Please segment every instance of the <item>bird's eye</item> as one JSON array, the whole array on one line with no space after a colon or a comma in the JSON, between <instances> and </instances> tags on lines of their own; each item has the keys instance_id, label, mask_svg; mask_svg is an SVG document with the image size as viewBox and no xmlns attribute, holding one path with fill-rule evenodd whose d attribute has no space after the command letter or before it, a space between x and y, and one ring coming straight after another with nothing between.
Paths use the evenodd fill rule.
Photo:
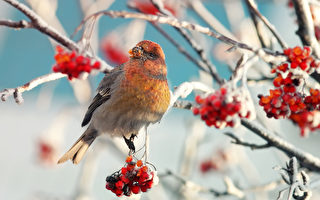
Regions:
<instances>
[{"instance_id":1,"label":"bird's eye","mask_svg":"<svg viewBox=\"0 0 320 200\"><path fill-rule=\"evenodd\" d=\"M151 59L156 59L157 57L157 55L153 53L150 53L148 54Z\"/></svg>"}]
</instances>

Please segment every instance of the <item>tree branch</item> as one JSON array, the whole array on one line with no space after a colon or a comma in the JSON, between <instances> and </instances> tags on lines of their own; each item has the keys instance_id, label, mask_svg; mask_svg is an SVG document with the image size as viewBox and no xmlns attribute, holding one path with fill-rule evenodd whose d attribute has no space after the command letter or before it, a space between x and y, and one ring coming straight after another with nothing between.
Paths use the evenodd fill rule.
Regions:
<instances>
[{"instance_id":1,"label":"tree branch","mask_svg":"<svg viewBox=\"0 0 320 200\"><path fill-rule=\"evenodd\" d=\"M11 5L20 11L32 21L28 22L30 27L25 27L26 28L33 28L39 31L48 36L60 44L64 46L70 50L74 50L79 52L81 50L79 46L73 41L67 37L63 35L54 28L49 25L38 15L31 9L29 8L25 5L15 0L2 0L4 1ZM101 64L101 71L107 71L112 69L113 68L101 59L97 57L94 58L99 61ZM92 57L91 53L87 51L86 50L83 54L87 56L88 56ZM19 28L23 28L23 27L19 27Z\"/></svg>"},{"instance_id":2,"label":"tree branch","mask_svg":"<svg viewBox=\"0 0 320 200\"><path fill-rule=\"evenodd\" d=\"M79 47L71 40L65 36L61 34L52 27L51 27L40 17L32 10L25 5L15 0L2 0L4 1L16 8L29 18L32 21L29 23L32 23L34 28L47 35L56 41L69 49L79 51Z\"/></svg>"},{"instance_id":3,"label":"tree branch","mask_svg":"<svg viewBox=\"0 0 320 200\"><path fill-rule=\"evenodd\" d=\"M304 45L311 46L314 51L313 50L314 55L318 58L320 58L320 46L315 36L315 33L314 26L310 9L309 5L308 0L292 0L295 10L297 17L299 28L297 31L297 33L300 37L301 40Z\"/></svg>"},{"instance_id":4,"label":"tree branch","mask_svg":"<svg viewBox=\"0 0 320 200\"><path fill-rule=\"evenodd\" d=\"M147 20L148 21L171 25L170 26L183 28L205 34L209 36L217 39L224 43L229 44L232 48L230 49L236 49L238 48L244 50L250 51L256 54L267 62L275 61L279 62L283 62L287 60L283 53L278 52L274 52L267 49L254 48L244 43L236 41L210 29L211 28L201 26L197 24L195 24L185 21L181 21L177 19L171 17L154 15L150 15L139 13L135 13L123 11L100 11L84 19L78 27L76 31L78 31L83 26L85 22L92 18L97 18L98 16L105 15L114 18L131 18Z\"/></svg>"},{"instance_id":5,"label":"tree branch","mask_svg":"<svg viewBox=\"0 0 320 200\"><path fill-rule=\"evenodd\" d=\"M12 28L33 28L33 27L32 23L28 22L24 20L19 21L5 20L0 20L0 26L6 26Z\"/></svg>"},{"instance_id":6,"label":"tree branch","mask_svg":"<svg viewBox=\"0 0 320 200\"><path fill-rule=\"evenodd\" d=\"M230 178L226 177L225 177L224 181L226 188L226 190L224 191L219 191L215 189L211 188L206 188L196 184L190 181L186 180L182 177L176 174L169 170L168 170L163 174L158 176L161 178L168 176L171 176L178 180L182 184L186 187L188 187L185 189L191 189L196 190L199 192L205 192L210 193L216 197L230 196L234 196L238 198L243 198L245 194L242 190L235 186L233 182Z\"/></svg>"},{"instance_id":7,"label":"tree branch","mask_svg":"<svg viewBox=\"0 0 320 200\"><path fill-rule=\"evenodd\" d=\"M241 124L248 129L260 137L265 140L270 147L274 147L291 157L295 156L301 163L305 167L316 172L320 172L320 159L307 152L304 151L296 147L292 144L286 141L280 137L274 134L262 127L258 123L251 122L246 119L241 119ZM206 92L210 92L210 90L204 85L197 82L186 82L177 87L177 88L172 96L171 101L171 105L176 107L181 105L181 101L177 101L180 96L184 98L192 92L192 90L197 89ZM190 102L186 104L189 106L181 106L185 109L191 109L193 104ZM187 102L183 102L185 104Z\"/></svg>"},{"instance_id":8,"label":"tree branch","mask_svg":"<svg viewBox=\"0 0 320 200\"><path fill-rule=\"evenodd\" d=\"M267 18L266 18L261 14L257 8L257 6L254 0L246 0L246 3L250 11L251 12L255 14L255 15L261 19L261 20L267 27L275 37L279 43L283 50L288 48L288 46L277 31L273 25L269 22Z\"/></svg>"},{"instance_id":9,"label":"tree branch","mask_svg":"<svg viewBox=\"0 0 320 200\"><path fill-rule=\"evenodd\" d=\"M65 74L57 73L51 73L44 75L34 79L19 87L15 88L4 89L4 90L0 92L0 96L2 101L6 101L8 97L13 95L15 99L16 103L20 104L23 103L22 93L26 91L28 91L36 87L37 86L42 84L48 82L62 78L67 76Z\"/></svg>"},{"instance_id":10,"label":"tree branch","mask_svg":"<svg viewBox=\"0 0 320 200\"><path fill-rule=\"evenodd\" d=\"M187 41L200 57L203 62L207 67L213 79L217 81L220 85L224 82L219 76L215 66L210 61L207 57L205 52L203 48L188 34L188 32L180 27L175 27L175 28L182 36ZM162 1L156 0L151 0L152 4L163 14L170 17L175 18L169 11L165 9Z\"/></svg>"},{"instance_id":11,"label":"tree branch","mask_svg":"<svg viewBox=\"0 0 320 200\"><path fill-rule=\"evenodd\" d=\"M209 73L208 69L206 69L206 65L200 60L195 59L192 55L187 52L182 46L167 33L158 25L154 23L151 23L165 38L169 40L171 44L175 46L181 54L182 54L193 63L201 70L205 72Z\"/></svg>"},{"instance_id":12,"label":"tree branch","mask_svg":"<svg viewBox=\"0 0 320 200\"><path fill-rule=\"evenodd\" d=\"M245 119L241 119L241 124L269 143L269 144L278 149L282 151L290 157L291 157L295 156L300 162L303 166L311 170L315 171L320 172L320 160L319 158L314 156L309 153L299 149L292 144L286 141L280 137L270 132L264 128L263 128L257 124L249 121Z\"/></svg>"},{"instance_id":13,"label":"tree branch","mask_svg":"<svg viewBox=\"0 0 320 200\"><path fill-rule=\"evenodd\" d=\"M268 143L261 145L256 144L252 143L245 142L243 141L238 137L234 134L230 132L225 132L224 134L232 138L233 140L234 141L230 141L234 144L241 145L246 147L250 147L252 151L253 150L260 149L265 149L273 146Z\"/></svg>"}]
</instances>

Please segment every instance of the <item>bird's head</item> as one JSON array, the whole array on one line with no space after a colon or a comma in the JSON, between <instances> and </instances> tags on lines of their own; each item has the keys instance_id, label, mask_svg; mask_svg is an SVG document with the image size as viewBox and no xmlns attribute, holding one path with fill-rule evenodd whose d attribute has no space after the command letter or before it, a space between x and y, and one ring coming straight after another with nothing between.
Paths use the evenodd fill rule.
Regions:
<instances>
[{"instance_id":1,"label":"bird's head","mask_svg":"<svg viewBox=\"0 0 320 200\"><path fill-rule=\"evenodd\" d=\"M135 47L129 50L130 58L140 59L147 60L160 60L164 61L165 60L165 56L163 51L159 44L156 43L148 40L144 40L140 42L135 46Z\"/></svg>"}]
</instances>

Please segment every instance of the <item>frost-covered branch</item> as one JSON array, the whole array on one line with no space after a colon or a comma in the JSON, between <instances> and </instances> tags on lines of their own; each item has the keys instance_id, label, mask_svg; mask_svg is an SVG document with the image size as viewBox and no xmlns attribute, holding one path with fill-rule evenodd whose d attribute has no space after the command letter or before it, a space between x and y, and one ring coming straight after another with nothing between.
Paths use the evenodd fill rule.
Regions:
<instances>
[{"instance_id":1,"label":"frost-covered branch","mask_svg":"<svg viewBox=\"0 0 320 200\"><path fill-rule=\"evenodd\" d=\"M39 31L48 36L60 44L64 46L70 50L81 51L82 49L76 43L66 36L57 31L56 29L51 26L36 13L25 5L15 0L3 0L20 11L31 20L30 21L25 23L23 19L20 23L23 25L27 23L27 26L23 27L21 26L18 28L33 28ZM113 68L101 59L97 57L94 58L99 61L102 65L101 69L104 70L109 70ZM83 54L91 57L92 56L90 52L86 51L87 52L83 52ZM8 26L9 27L15 28L16 27Z\"/></svg>"},{"instance_id":2,"label":"frost-covered branch","mask_svg":"<svg viewBox=\"0 0 320 200\"><path fill-rule=\"evenodd\" d=\"M261 20L268 28L275 37L279 43L280 45L283 49L287 49L288 47L288 46L284 40L283 40L278 32L273 25L269 22L267 18L266 18L260 13L254 0L246 0L246 4L247 4L250 10L250 12L254 13L255 15L261 19Z\"/></svg>"},{"instance_id":3,"label":"frost-covered branch","mask_svg":"<svg viewBox=\"0 0 320 200\"><path fill-rule=\"evenodd\" d=\"M280 150L286 154L290 157L291 157L295 156L303 166L311 170L315 171L320 172L320 160L319 158L314 156L309 153L302 150L278 136L272 133L258 124L253 122L251 122L245 119L241 119L241 124L263 139L271 145L276 148Z\"/></svg>"},{"instance_id":4,"label":"frost-covered branch","mask_svg":"<svg viewBox=\"0 0 320 200\"><path fill-rule=\"evenodd\" d=\"M315 36L315 33L314 26L310 9L309 5L308 0L292 0L295 10L299 27L300 28L296 31L299 36L301 40L304 45L311 46L314 51L314 53L319 59L320 57L320 45Z\"/></svg>"},{"instance_id":5,"label":"frost-covered branch","mask_svg":"<svg viewBox=\"0 0 320 200\"><path fill-rule=\"evenodd\" d=\"M285 168L282 168L279 170L282 178L289 187L284 189L280 191L277 199L279 200L283 195L283 194L286 190L290 191L288 193L288 198L286 199L292 199L290 198L305 200L310 199L312 195L312 191L310 189L310 181L309 177L303 170L299 170L299 165L296 158L292 157L287 163Z\"/></svg>"},{"instance_id":6,"label":"frost-covered branch","mask_svg":"<svg viewBox=\"0 0 320 200\"><path fill-rule=\"evenodd\" d=\"M190 45L196 52L200 57L202 61L206 66L209 72L214 79L215 80L220 84L224 83L223 82L223 79L220 78L216 69L216 65L215 67L212 62L208 59L206 53L202 47L196 42L192 36L190 36L188 32L180 27L175 27L175 28L180 34ZM162 14L176 19L168 10L166 10L163 4L163 1L157 0L151 0L152 3Z\"/></svg>"},{"instance_id":7,"label":"frost-covered branch","mask_svg":"<svg viewBox=\"0 0 320 200\"><path fill-rule=\"evenodd\" d=\"M11 5L20 11L32 21L28 22L31 23L33 27L34 28L47 35L69 49L74 50L79 50L79 48L76 43L71 40L67 37L61 34L52 27L47 24L43 19L32 10L25 5L15 0L2 0L4 1Z\"/></svg>"},{"instance_id":8,"label":"frost-covered branch","mask_svg":"<svg viewBox=\"0 0 320 200\"><path fill-rule=\"evenodd\" d=\"M176 174L169 170L168 170L164 173L158 177L163 178L167 176L171 176L178 180L182 185L182 187L181 192L185 191L186 195L187 195L189 191L193 193L209 193L215 196L216 197L230 196L234 196L238 198L242 198L246 195L245 194L242 190L237 187L229 177L224 177L224 182L226 187L225 191L219 191L213 188L206 188L184 178Z\"/></svg>"},{"instance_id":9,"label":"frost-covered branch","mask_svg":"<svg viewBox=\"0 0 320 200\"><path fill-rule=\"evenodd\" d=\"M303 165L303 166L308 168L314 171L320 172L320 159L296 147L292 144L283 139L275 134L272 133L260 125L256 123L249 121L246 119L241 119L241 124L248 129L263 139L267 142L267 144L280 150L286 154L290 157L295 156ZM170 109L174 105L179 107L179 101L177 102L178 98L182 97L183 98L187 97L193 90L198 90L209 93L214 91L213 89L199 82L185 82L176 88L171 97ZM192 108L192 104L190 103L183 108L190 109Z\"/></svg>"},{"instance_id":10,"label":"frost-covered branch","mask_svg":"<svg viewBox=\"0 0 320 200\"><path fill-rule=\"evenodd\" d=\"M65 77L67 76L65 74L57 73L50 73L36 78L19 87L15 88L4 89L4 90L0 92L0 96L2 101L6 101L8 97L13 95L16 102L19 104L23 103L22 93L26 91L32 90L34 88L39 85L55 80Z\"/></svg>"},{"instance_id":11,"label":"frost-covered branch","mask_svg":"<svg viewBox=\"0 0 320 200\"><path fill-rule=\"evenodd\" d=\"M151 23L166 39L170 41L170 43L176 47L178 51L182 54L193 63L200 69L205 72L209 73L208 69L206 67L205 63L200 60L196 59L190 54L173 38L158 25L154 23Z\"/></svg>"},{"instance_id":12,"label":"frost-covered branch","mask_svg":"<svg viewBox=\"0 0 320 200\"><path fill-rule=\"evenodd\" d=\"M234 134L230 132L225 132L227 133L223 133L233 139L231 142L234 144L241 145L246 147L250 147L252 151L253 150L260 149L265 149L271 147L273 147L268 143L264 144L260 145L260 144L249 143L244 141Z\"/></svg>"},{"instance_id":13,"label":"frost-covered branch","mask_svg":"<svg viewBox=\"0 0 320 200\"><path fill-rule=\"evenodd\" d=\"M178 99L179 98L185 98L194 90L199 90L203 92L209 93L214 91L213 89L204 84L200 82L185 82L174 89L176 90L172 93L170 101L170 105L168 109L172 107Z\"/></svg>"},{"instance_id":14,"label":"frost-covered branch","mask_svg":"<svg viewBox=\"0 0 320 200\"><path fill-rule=\"evenodd\" d=\"M196 31L217 39L224 43L225 43L231 46L231 49L239 49L251 51L267 62L275 61L280 62L286 61L287 59L282 53L278 52L274 52L267 49L254 48L245 43L239 42L214 31L207 27L185 21L181 21L175 18L164 16L152 15L122 11L100 11L90 16L82 21L77 30L81 29L85 22L92 18L96 18L102 15L105 15L114 18L131 18L147 20L148 21L161 23L170 25L174 27L184 28L192 31Z\"/></svg>"},{"instance_id":15,"label":"frost-covered branch","mask_svg":"<svg viewBox=\"0 0 320 200\"><path fill-rule=\"evenodd\" d=\"M189 0L188 3L189 3L191 8L210 26L213 29L230 38L235 40L236 38L219 20L215 18L211 12L204 6L201 0Z\"/></svg>"},{"instance_id":16,"label":"frost-covered branch","mask_svg":"<svg viewBox=\"0 0 320 200\"><path fill-rule=\"evenodd\" d=\"M28 22L24 20L19 21L5 20L0 20L0 26L6 26L12 28L17 28L15 29L22 28L33 28L33 27L32 23Z\"/></svg>"}]
</instances>

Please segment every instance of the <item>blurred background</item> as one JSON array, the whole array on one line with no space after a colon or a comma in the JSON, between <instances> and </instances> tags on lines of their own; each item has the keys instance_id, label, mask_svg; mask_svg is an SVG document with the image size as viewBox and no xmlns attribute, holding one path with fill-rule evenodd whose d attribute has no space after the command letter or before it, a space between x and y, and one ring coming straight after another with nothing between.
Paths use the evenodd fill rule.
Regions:
<instances>
[{"instance_id":1,"label":"blurred background","mask_svg":"<svg viewBox=\"0 0 320 200\"><path fill-rule=\"evenodd\" d=\"M17 105L12 98L0 103L0 130L1 135L0 146L0 199L16 200L28 199L117 199L115 195L105 189L105 177L122 168L126 155L123 142L105 137L94 143L86 160L79 165L73 165L69 162L61 165L55 164L59 156L68 149L84 130L80 124L97 86L104 74L91 75L88 80L69 82L66 78L44 84L23 94L25 102L21 105ZM162 175L159 186L142 195L142 199L212 199L213 195L209 193L199 194L181 186L175 178L163 176L167 169L206 188L214 188L221 191L225 190L224 177L229 176L239 188L251 188L281 180L279 173L272 168L277 165L284 166L287 159L280 151L270 149L253 151L231 144L230 139L220 133L233 129L219 130L207 127L189 111L172 108L160 123L149 128L150 138L150 160L157 168L158 174ZM113 67L127 59L127 51L139 41L145 39L155 41L161 45L166 55L170 90L186 81L200 80L213 87L217 87L208 76L200 72L198 68L181 54L165 37L149 23L137 20L102 17L94 30L91 43L92 51ZM0 89L17 87L37 77L51 72L54 63L55 43L33 28L17 30L0 26ZM117 1L107 0L26 0L21 2L31 7L51 25L69 37L85 16L102 9L134 11L127 6L128 2L137 5L141 12L154 12L153 8L148 7L148 0ZM203 4L225 27L242 41L257 47L253 26L249 19L247 8L240 0L203 0ZM296 27L292 9L288 8L287 1L261 1L257 1L259 9L275 26L288 44L293 46L301 44L295 33ZM230 56L226 51L228 47L211 38L192 32L191 34L204 49L209 59L215 64L220 75L228 80L230 74L229 65L235 65L237 55ZM301 138L297 127L284 120L276 121L266 118L259 107L258 114L267 124L272 124L271 129L279 131L284 138L319 157L319 134L313 134L308 138ZM178 18L207 26L194 9L185 1L168 0L165 5ZM0 19L22 20L27 18L15 9L0 0ZM198 56L187 42L169 25L159 25L194 57ZM275 199L283 185L267 192L248 192L245 199ZM236 133L253 142L263 142L243 128L238 128ZM253 96L267 90L270 83L255 86L252 90ZM313 199L320 198L315 191ZM232 196L224 199L238 199ZM74 40L80 38L79 33Z\"/></svg>"}]
</instances>

